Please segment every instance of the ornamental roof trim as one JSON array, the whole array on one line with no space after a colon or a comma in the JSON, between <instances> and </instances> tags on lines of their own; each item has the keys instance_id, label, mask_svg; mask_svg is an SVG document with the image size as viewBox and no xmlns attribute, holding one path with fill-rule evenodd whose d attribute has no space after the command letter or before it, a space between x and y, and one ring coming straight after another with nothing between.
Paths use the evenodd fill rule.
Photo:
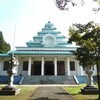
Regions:
<instances>
[{"instance_id":1,"label":"ornamental roof trim","mask_svg":"<svg viewBox=\"0 0 100 100\"><path fill-rule=\"evenodd\" d=\"M0 54L0 57L11 57L8 53L6 54Z\"/></svg>"},{"instance_id":2,"label":"ornamental roof trim","mask_svg":"<svg viewBox=\"0 0 100 100\"><path fill-rule=\"evenodd\" d=\"M75 47L61 47L63 48L57 47L44 47L46 48L42 47L34 47L36 48L32 47L16 47L16 51L75 51L78 47L79 46Z\"/></svg>"},{"instance_id":3,"label":"ornamental roof trim","mask_svg":"<svg viewBox=\"0 0 100 100\"><path fill-rule=\"evenodd\" d=\"M62 51L58 52L52 51L53 52L49 51L44 51L46 52L42 51L33 51L35 52L31 51L30 52L28 51L15 51L14 54L17 55L72 55L72 53L67 51L68 52L60 52ZM12 51L10 51L9 54L10 56L12 53Z\"/></svg>"}]
</instances>

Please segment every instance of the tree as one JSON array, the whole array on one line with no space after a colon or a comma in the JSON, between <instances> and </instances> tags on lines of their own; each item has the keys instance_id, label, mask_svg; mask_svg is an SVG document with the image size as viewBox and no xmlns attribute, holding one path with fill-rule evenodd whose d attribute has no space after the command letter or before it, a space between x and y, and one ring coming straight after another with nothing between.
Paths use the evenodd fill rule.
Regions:
<instances>
[{"instance_id":1,"label":"tree","mask_svg":"<svg viewBox=\"0 0 100 100\"><path fill-rule=\"evenodd\" d=\"M79 61L82 66L88 68L86 67L91 67L95 65L96 63L97 67L97 72L98 84L99 96L99 100L100 100L100 64L99 66L100 62L100 25L97 24L92 21L88 23L83 25L81 24L73 24L71 28L70 26L69 32L70 38L69 37L69 42L73 41L77 43L76 44L80 46L75 52L72 53L76 56L77 61L78 59Z\"/></svg>"},{"instance_id":2,"label":"tree","mask_svg":"<svg viewBox=\"0 0 100 100\"><path fill-rule=\"evenodd\" d=\"M0 32L0 53L7 53L10 49L10 45L7 43L6 42L3 37L3 35L1 31Z\"/></svg>"},{"instance_id":3,"label":"tree","mask_svg":"<svg viewBox=\"0 0 100 100\"><path fill-rule=\"evenodd\" d=\"M73 7L78 5L78 2L80 3L79 4L84 5L86 1L84 0L77 0L79 1L76 0L55 0L55 3L58 9L59 8L61 10L68 10L69 9L69 5L70 3ZM95 8L93 8L94 13L95 12L98 12L100 9L100 0L90 0L97 3L97 7Z\"/></svg>"}]
</instances>

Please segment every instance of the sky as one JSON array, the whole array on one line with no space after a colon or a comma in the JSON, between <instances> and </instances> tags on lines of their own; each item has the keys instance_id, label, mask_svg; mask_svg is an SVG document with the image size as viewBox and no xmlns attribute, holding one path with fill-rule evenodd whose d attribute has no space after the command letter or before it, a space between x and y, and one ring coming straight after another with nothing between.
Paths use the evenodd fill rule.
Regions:
<instances>
[{"instance_id":1,"label":"sky","mask_svg":"<svg viewBox=\"0 0 100 100\"><path fill-rule=\"evenodd\" d=\"M66 36L66 39L68 39L68 30L71 25L75 23L79 23L84 24L88 23L90 21L95 21L96 23L100 23L100 12L99 12L95 14L92 10L92 8L96 6L95 3L90 3L91 0L86 1L85 5L83 6L80 5L80 4L76 7L71 7L69 4L69 11L62 11L57 8L54 1L56 0L0 0L0 31L2 31L5 41L11 45L11 49L13 49L13 46L26 46L26 43L34 38L32 37L37 35L37 32L41 31L41 30L48 21L49 21L54 24L54 25L57 29L57 30L61 32L61 34ZM14 36L15 37L15 41L14 38ZM15 33L15 36L14 35Z\"/></svg>"}]
</instances>

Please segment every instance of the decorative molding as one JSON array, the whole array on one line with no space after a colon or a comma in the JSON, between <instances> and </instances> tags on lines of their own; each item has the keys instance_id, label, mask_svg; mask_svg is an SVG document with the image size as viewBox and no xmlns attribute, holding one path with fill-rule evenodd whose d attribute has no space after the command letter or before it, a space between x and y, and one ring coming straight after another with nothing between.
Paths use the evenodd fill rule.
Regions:
<instances>
[{"instance_id":1,"label":"decorative molding","mask_svg":"<svg viewBox=\"0 0 100 100\"><path fill-rule=\"evenodd\" d=\"M56 38L52 35L50 33L44 36L42 42L43 40L42 44L45 46L43 47L55 47L56 43Z\"/></svg>"}]
</instances>

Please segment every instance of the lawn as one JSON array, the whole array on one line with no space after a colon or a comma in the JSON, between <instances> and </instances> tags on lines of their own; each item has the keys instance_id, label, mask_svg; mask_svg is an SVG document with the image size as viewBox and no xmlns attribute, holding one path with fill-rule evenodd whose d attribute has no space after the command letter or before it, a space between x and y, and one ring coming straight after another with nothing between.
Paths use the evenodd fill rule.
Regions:
<instances>
[{"instance_id":1,"label":"lawn","mask_svg":"<svg viewBox=\"0 0 100 100\"><path fill-rule=\"evenodd\" d=\"M18 85L17 87L21 89L21 92L18 94L14 96L15 95L9 96L0 96L0 100L29 100L30 97L34 91L35 91L36 87L30 86L24 86ZM0 90L3 86L4 88L4 85L0 85Z\"/></svg>"},{"instance_id":2,"label":"lawn","mask_svg":"<svg viewBox=\"0 0 100 100\"><path fill-rule=\"evenodd\" d=\"M18 95L12 96L0 96L0 100L29 100L30 97L37 87L30 85L31 86L18 85L17 87L21 89L21 91ZM67 92L68 92L77 100L97 100L98 96L99 95L86 95L80 94L81 90L80 89L86 86L84 85L86 84L80 84L82 85L74 86L68 86L64 88ZM6 85L0 85L0 89L5 86Z\"/></svg>"},{"instance_id":3,"label":"lawn","mask_svg":"<svg viewBox=\"0 0 100 100\"><path fill-rule=\"evenodd\" d=\"M68 92L77 100L97 100L98 99L98 95L92 95L94 94L89 95L85 95L80 93L81 92L81 88L85 87L85 84L83 84L76 86L71 86L63 88Z\"/></svg>"}]
</instances>

